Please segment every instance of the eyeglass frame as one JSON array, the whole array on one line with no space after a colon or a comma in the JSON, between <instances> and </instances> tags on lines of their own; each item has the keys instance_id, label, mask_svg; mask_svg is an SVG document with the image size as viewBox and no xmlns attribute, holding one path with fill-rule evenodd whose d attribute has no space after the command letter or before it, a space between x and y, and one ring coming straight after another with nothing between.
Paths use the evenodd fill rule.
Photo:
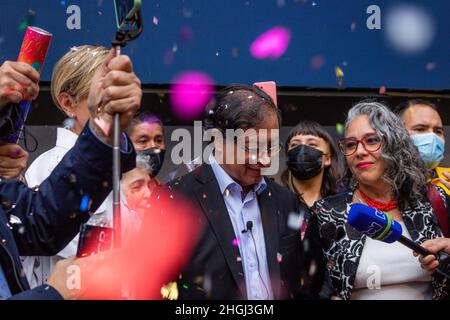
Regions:
<instances>
[{"instance_id":1,"label":"eyeglass frame","mask_svg":"<svg viewBox=\"0 0 450 320\"><path fill-rule=\"evenodd\" d=\"M366 152L372 153L377 151L380 150L383 145L385 141L384 135L382 134L374 133L370 133L365 135L362 139L350 138L342 138L338 140L338 143L339 149L344 155L345 156L350 156L356 153L358 149L360 142ZM380 144L375 150L368 150L363 140L367 138L369 136L377 136L381 139ZM343 149L343 141L348 139L353 139L356 141L356 145L355 149L352 153L348 154L345 153Z\"/></svg>"}]
</instances>

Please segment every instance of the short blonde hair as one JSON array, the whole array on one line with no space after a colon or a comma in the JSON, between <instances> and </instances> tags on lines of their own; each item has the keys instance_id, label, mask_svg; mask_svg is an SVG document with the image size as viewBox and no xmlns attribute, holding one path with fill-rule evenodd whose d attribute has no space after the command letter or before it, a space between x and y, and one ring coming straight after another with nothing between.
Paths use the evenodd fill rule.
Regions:
<instances>
[{"instance_id":1,"label":"short blonde hair","mask_svg":"<svg viewBox=\"0 0 450 320\"><path fill-rule=\"evenodd\" d=\"M88 96L92 80L97 70L102 64L108 54L109 50L101 46L84 45L71 48L56 64L53 70L51 85L51 93L54 103L61 109L57 99L62 92L66 92L77 100L82 100Z\"/></svg>"}]
</instances>

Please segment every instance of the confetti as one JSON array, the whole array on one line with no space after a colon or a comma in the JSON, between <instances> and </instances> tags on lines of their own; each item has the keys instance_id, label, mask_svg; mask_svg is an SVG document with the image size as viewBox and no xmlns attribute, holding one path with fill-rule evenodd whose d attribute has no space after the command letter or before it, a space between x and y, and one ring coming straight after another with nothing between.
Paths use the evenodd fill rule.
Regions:
<instances>
[{"instance_id":1,"label":"confetti","mask_svg":"<svg viewBox=\"0 0 450 320\"><path fill-rule=\"evenodd\" d=\"M341 86L343 85L344 79L344 73L342 69L338 66L336 66L335 69L335 73L337 80L336 80L338 85Z\"/></svg>"},{"instance_id":2,"label":"confetti","mask_svg":"<svg viewBox=\"0 0 450 320\"><path fill-rule=\"evenodd\" d=\"M34 15L35 17L35 11L31 9L28 9L27 14L26 20L22 21L19 26L19 31L23 31L29 26L33 25Z\"/></svg>"},{"instance_id":3,"label":"confetti","mask_svg":"<svg viewBox=\"0 0 450 320\"><path fill-rule=\"evenodd\" d=\"M250 52L253 57L257 59L278 59L284 54L288 47L290 42L291 36L290 31L286 28L279 26L270 29L261 35L252 43L250 48Z\"/></svg>"},{"instance_id":4,"label":"confetti","mask_svg":"<svg viewBox=\"0 0 450 320\"><path fill-rule=\"evenodd\" d=\"M427 62L426 69L428 71L432 71L436 69L437 65L437 63L433 62L429 62L428 64Z\"/></svg>"},{"instance_id":5,"label":"confetti","mask_svg":"<svg viewBox=\"0 0 450 320\"><path fill-rule=\"evenodd\" d=\"M68 177L68 179L69 183L74 184L75 184L77 180L75 175L74 174L70 174Z\"/></svg>"},{"instance_id":6,"label":"confetti","mask_svg":"<svg viewBox=\"0 0 450 320\"><path fill-rule=\"evenodd\" d=\"M386 92L386 87L385 86L381 86L379 89L379 94L385 94Z\"/></svg>"},{"instance_id":7,"label":"confetti","mask_svg":"<svg viewBox=\"0 0 450 320\"><path fill-rule=\"evenodd\" d=\"M232 240L232 245L235 247L239 247L240 241L240 239L238 238L236 238Z\"/></svg>"},{"instance_id":8,"label":"confetti","mask_svg":"<svg viewBox=\"0 0 450 320\"><path fill-rule=\"evenodd\" d=\"M170 50L167 50L164 55L164 64L169 65L171 65L174 61L175 57L174 53Z\"/></svg>"},{"instance_id":9,"label":"confetti","mask_svg":"<svg viewBox=\"0 0 450 320\"><path fill-rule=\"evenodd\" d=\"M24 21L20 23L19 27L19 31L24 31L27 27L28 25L26 21Z\"/></svg>"},{"instance_id":10,"label":"confetti","mask_svg":"<svg viewBox=\"0 0 450 320\"><path fill-rule=\"evenodd\" d=\"M159 23L159 19L155 16L153 16L153 23L154 25L158 25Z\"/></svg>"},{"instance_id":11,"label":"confetti","mask_svg":"<svg viewBox=\"0 0 450 320\"><path fill-rule=\"evenodd\" d=\"M336 126L336 131L339 135L343 135L344 131L344 125L340 123L337 123Z\"/></svg>"},{"instance_id":12,"label":"confetti","mask_svg":"<svg viewBox=\"0 0 450 320\"><path fill-rule=\"evenodd\" d=\"M231 51L232 57L235 59L239 58L238 57L238 52L237 48L233 47Z\"/></svg>"},{"instance_id":13,"label":"confetti","mask_svg":"<svg viewBox=\"0 0 450 320\"><path fill-rule=\"evenodd\" d=\"M282 254L281 253L277 253L277 258L276 258L278 263L281 263L283 258Z\"/></svg>"},{"instance_id":14,"label":"confetti","mask_svg":"<svg viewBox=\"0 0 450 320\"><path fill-rule=\"evenodd\" d=\"M297 213L290 213L288 217L287 226L290 228L294 230L300 230L300 228L303 222L303 219L301 215Z\"/></svg>"},{"instance_id":15,"label":"confetti","mask_svg":"<svg viewBox=\"0 0 450 320\"><path fill-rule=\"evenodd\" d=\"M280 8L285 7L286 3L285 0L277 0L277 6Z\"/></svg>"},{"instance_id":16,"label":"confetti","mask_svg":"<svg viewBox=\"0 0 450 320\"><path fill-rule=\"evenodd\" d=\"M342 69L338 66L336 66L335 69L335 74L337 78L341 78L344 77L344 73Z\"/></svg>"},{"instance_id":17,"label":"confetti","mask_svg":"<svg viewBox=\"0 0 450 320\"><path fill-rule=\"evenodd\" d=\"M324 66L325 62L325 58L321 55L316 55L312 57L310 61L310 65L309 65L312 70L318 70L322 68Z\"/></svg>"},{"instance_id":18,"label":"confetti","mask_svg":"<svg viewBox=\"0 0 450 320\"><path fill-rule=\"evenodd\" d=\"M213 81L209 76L203 73L195 71L188 72L185 72L179 75L175 78L171 87L170 96L173 114L178 118L185 121L191 121L202 115L207 104L212 97L213 91Z\"/></svg>"},{"instance_id":19,"label":"confetti","mask_svg":"<svg viewBox=\"0 0 450 320\"><path fill-rule=\"evenodd\" d=\"M22 224L22 223L21 219L16 216L11 214L9 219L9 223L14 224Z\"/></svg>"},{"instance_id":20,"label":"confetti","mask_svg":"<svg viewBox=\"0 0 450 320\"><path fill-rule=\"evenodd\" d=\"M194 283L198 285L201 285L203 281L203 277L202 276L198 276L194 278Z\"/></svg>"},{"instance_id":21,"label":"confetti","mask_svg":"<svg viewBox=\"0 0 450 320\"><path fill-rule=\"evenodd\" d=\"M351 27L351 32L354 32L356 30L356 26L357 26L356 22L352 22Z\"/></svg>"},{"instance_id":22,"label":"confetti","mask_svg":"<svg viewBox=\"0 0 450 320\"><path fill-rule=\"evenodd\" d=\"M194 35L192 28L188 26L184 26L180 28L179 36L182 41L189 41L193 39Z\"/></svg>"},{"instance_id":23,"label":"confetti","mask_svg":"<svg viewBox=\"0 0 450 320\"><path fill-rule=\"evenodd\" d=\"M385 31L389 44L401 53L410 54L415 54L425 50L432 44L435 33L435 23L429 13L422 8L417 6L406 4L401 4L389 11L386 15Z\"/></svg>"},{"instance_id":24,"label":"confetti","mask_svg":"<svg viewBox=\"0 0 450 320\"><path fill-rule=\"evenodd\" d=\"M88 210L89 204L89 200L90 200L88 195L84 195L81 200L80 207L80 211L83 212L87 212Z\"/></svg>"},{"instance_id":25,"label":"confetti","mask_svg":"<svg viewBox=\"0 0 450 320\"><path fill-rule=\"evenodd\" d=\"M193 11L186 8L183 8L182 11L183 17L186 18L192 18L193 14Z\"/></svg>"}]
</instances>

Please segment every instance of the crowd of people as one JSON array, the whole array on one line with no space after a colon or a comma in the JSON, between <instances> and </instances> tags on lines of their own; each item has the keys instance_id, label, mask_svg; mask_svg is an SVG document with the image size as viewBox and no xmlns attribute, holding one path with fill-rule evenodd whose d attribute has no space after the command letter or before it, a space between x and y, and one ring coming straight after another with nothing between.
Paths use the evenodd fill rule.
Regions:
<instances>
[{"instance_id":1,"label":"crowd of people","mask_svg":"<svg viewBox=\"0 0 450 320\"><path fill-rule=\"evenodd\" d=\"M288 299L448 299L450 290L449 266L442 274L435 271L441 265L434 254L441 251L450 254L450 172L438 166L444 158L445 142L444 128L437 106L426 100L410 100L392 109L374 100L363 100L350 108L344 127L344 136L337 142L320 123L304 120L294 126L284 144L278 142L278 133L283 121L271 96L256 86L234 85L221 89L205 109L204 129L213 131L213 149L207 161L192 171L165 184L157 177L165 160L164 125L157 115L140 112L142 93L141 85L127 56L114 57L114 51L100 46L85 45L73 48L60 59L54 68L51 83L51 92L54 103L68 118L64 128L58 128L55 147L39 156L26 170L28 154L17 145L0 145L0 252L0 299L85 299L84 290L67 288L66 268L77 252L81 224L113 227L112 180L112 133L109 129L116 113L121 115L122 140L121 145L121 199L122 237L124 241L141 231L141 226L157 203L167 201L189 201L199 230L192 253L172 281L163 288L164 296L181 299L238 299L261 300ZM377 241L356 230L346 222L353 203L361 203L386 213L402 226L404 236L428 249L433 254L422 256L401 244ZM39 74L28 64L6 61L0 68L0 109L15 108L22 99L35 99L39 91ZM264 171L282 151L286 156L286 168L281 177L281 184L264 175ZM229 130L244 132L243 140L224 133ZM80 204L87 193L89 197L88 211L81 208Z\"/></svg>"}]
</instances>

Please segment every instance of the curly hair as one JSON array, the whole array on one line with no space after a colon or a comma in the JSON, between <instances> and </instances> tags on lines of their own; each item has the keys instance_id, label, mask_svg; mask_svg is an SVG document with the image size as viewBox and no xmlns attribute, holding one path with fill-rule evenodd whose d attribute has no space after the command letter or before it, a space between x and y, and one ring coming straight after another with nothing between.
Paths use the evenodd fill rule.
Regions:
<instances>
[{"instance_id":1,"label":"curly hair","mask_svg":"<svg viewBox=\"0 0 450 320\"><path fill-rule=\"evenodd\" d=\"M377 133L382 136L384 141L381 151L381 156L387 163L387 168L382 178L391 188L395 198L397 199L400 211L405 209L408 203L412 204L417 201L426 201L426 169L424 164L420 157L418 150L412 141L401 119L382 103L376 101L366 100L358 103L349 110L345 126L345 131L356 116L367 115L369 119L369 123Z\"/></svg>"}]
</instances>

